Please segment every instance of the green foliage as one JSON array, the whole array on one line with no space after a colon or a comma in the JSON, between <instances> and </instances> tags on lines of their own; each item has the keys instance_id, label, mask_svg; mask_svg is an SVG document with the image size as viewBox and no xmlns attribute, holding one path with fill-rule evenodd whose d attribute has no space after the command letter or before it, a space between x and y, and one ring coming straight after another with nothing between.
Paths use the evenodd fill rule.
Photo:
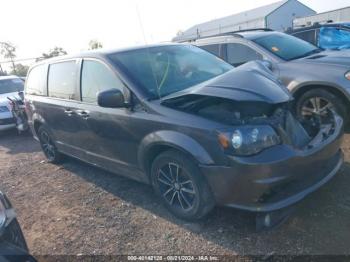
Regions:
<instances>
[{"instance_id":1,"label":"green foliage","mask_svg":"<svg viewBox=\"0 0 350 262\"><path fill-rule=\"evenodd\" d=\"M6 59L10 59L12 64L12 68L15 72L16 70L14 60L14 59L16 56L15 51L16 53L16 48L12 43L8 42L0 42L0 54ZM4 71L2 69L2 67L0 67L0 70L3 75L4 73Z\"/></svg>"},{"instance_id":2,"label":"green foliage","mask_svg":"<svg viewBox=\"0 0 350 262\"><path fill-rule=\"evenodd\" d=\"M99 49L103 47L103 44L97 40L96 39L92 39L91 41L90 39L89 46L89 50Z\"/></svg>"},{"instance_id":3,"label":"green foliage","mask_svg":"<svg viewBox=\"0 0 350 262\"><path fill-rule=\"evenodd\" d=\"M12 44L9 42L0 42L0 50L1 56L2 54L4 58L8 58L12 59L16 57L15 51L16 53L16 47Z\"/></svg>"},{"instance_id":4,"label":"green foliage","mask_svg":"<svg viewBox=\"0 0 350 262\"><path fill-rule=\"evenodd\" d=\"M15 70L13 70L9 73L12 75L13 74L15 75L24 77L27 76L27 71L28 73L29 66L25 65L23 65L19 63L15 65Z\"/></svg>"},{"instance_id":5,"label":"green foliage","mask_svg":"<svg viewBox=\"0 0 350 262\"><path fill-rule=\"evenodd\" d=\"M64 55L68 54L67 53L62 47L58 47L56 46L47 53L44 53L43 52L42 57L36 59L36 61L38 61L50 58L59 56Z\"/></svg>"}]
</instances>

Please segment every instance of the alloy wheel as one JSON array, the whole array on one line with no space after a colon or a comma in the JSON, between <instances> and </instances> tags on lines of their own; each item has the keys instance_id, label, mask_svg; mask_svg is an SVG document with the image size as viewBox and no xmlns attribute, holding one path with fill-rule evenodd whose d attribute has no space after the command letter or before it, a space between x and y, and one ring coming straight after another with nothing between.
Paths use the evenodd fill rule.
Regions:
<instances>
[{"instance_id":1,"label":"alloy wheel","mask_svg":"<svg viewBox=\"0 0 350 262\"><path fill-rule=\"evenodd\" d=\"M302 104L301 109L301 116L306 119L310 119L316 117L320 119L321 120L328 118L330 110L335 110L334 106L331 102L326 99L322 97L310 97L312 98L308 99Z\"/></svg>"},{"instance_id":2,"label":"alloy wheel","mask_svg":"<svg viewBox=\"0 0 350 262\"><path fill-rule=\"evenodd\" d=\"M162 196L170 206L181 209L182 211L186 211L190 210L194 206L196 198L196 191L192 181L186 171L182 167L175 163L169 163L159 168L157 175L157 180L160 192Z\"/></svg>"},{"instance_id":3,"label":"alloy wheel","mask_svg":"<svg viewBox=\"0 0 350 262\"><path fill-rule=\"evenodd\" d=\"M46 156L49 160L51 160L55 159L56 153L55 147L49 135L46 131L42 131L41 134L41 142L43 150Z\"/></svg>"}]
</instances>

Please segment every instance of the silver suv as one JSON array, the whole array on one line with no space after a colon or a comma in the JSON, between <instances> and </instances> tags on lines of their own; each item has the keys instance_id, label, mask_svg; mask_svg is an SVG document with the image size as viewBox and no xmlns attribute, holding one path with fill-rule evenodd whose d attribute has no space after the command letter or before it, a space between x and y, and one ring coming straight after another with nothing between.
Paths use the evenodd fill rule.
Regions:
<instances>
[{"instance_id":1,"label":"silver suv","mask_svg":"<svg viewBox=\"0 0 350 262\"><path fill-rule=\"evenodd\" d=\"M315 115L321 121L328 116L329 109L333 109L345 118L350 108L350 50L334 51L325 51L307 42L292 36L283 33L267 30L255 30L253 31L244 31L218 36L200 39L190 42L212 53L225 60L234 66L238 66L252 60L264 60L265 62L274 73L292 93L295 99L295 108L297 113L301 118L308 119L315 119ZM349 119L345 119L347 123Z\"/></svg>"}]
</instances>

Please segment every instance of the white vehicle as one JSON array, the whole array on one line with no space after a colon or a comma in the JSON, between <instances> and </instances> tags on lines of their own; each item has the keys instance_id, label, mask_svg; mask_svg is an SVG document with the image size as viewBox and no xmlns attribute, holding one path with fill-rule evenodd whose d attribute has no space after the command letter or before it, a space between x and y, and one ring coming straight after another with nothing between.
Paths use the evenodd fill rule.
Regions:
<instances>
[{"instance_id":1,"label":"white vehicle","mask_svg":"<svg viewBox=\"0 0 350 262\"><path fill-rule=\"evenodd\" d=\"M0 76L0 131L6 130L8 129L15 128L16 124L15 119L11 111L11 107L10 102L7 98L7 97L14 98L19 98L18 92L23 91L24 87L24 81L20 78L16 76Z\"/></svg>"}]
</instances>

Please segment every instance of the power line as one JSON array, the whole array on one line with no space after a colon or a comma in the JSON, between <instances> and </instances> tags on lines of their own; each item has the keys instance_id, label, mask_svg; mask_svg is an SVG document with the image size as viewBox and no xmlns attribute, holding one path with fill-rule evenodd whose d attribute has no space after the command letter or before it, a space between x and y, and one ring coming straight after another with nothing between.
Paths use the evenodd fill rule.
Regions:
<instances>
[{"instance_id":1,"label":"power line","mask_svg":"<svg viewBox=\"0 0 350 262\"><path fill-rule=\"evenodd\" d=\"M42 58L43 57L36 57L32 58L27 58L19 59L15 59L11 61L12 60L8 60L0 61L0 63L12 63L12 61L15 62L25 61L34 60Z\"/></svg>"}]
</instances>

